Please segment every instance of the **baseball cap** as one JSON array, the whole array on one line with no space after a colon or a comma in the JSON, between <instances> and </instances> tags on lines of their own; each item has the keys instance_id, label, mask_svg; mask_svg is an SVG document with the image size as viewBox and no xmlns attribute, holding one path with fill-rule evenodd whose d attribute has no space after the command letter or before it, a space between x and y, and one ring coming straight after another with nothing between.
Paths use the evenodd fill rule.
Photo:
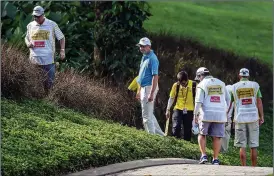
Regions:
<instances>
[{"instance_id":1,"label":"baseball cap","mask_svg":"<svg viewBox=\"0 0 274 176\"><path fill-rule=\"evenodd\" d=\"M140 46L140 45L144 46L148 45L151 46L151 41L146 37L142 38L141 38L139 42L136 46Z\"/></svg>"},{"instance_id":2,"label":"baseball cap","mask_svg":"<svg viewBox=\"0 0 274 176\"><path fill-rule=\"evenodd\" d=\"M44 9L40 6L36 6L33 10L32 16L33 15L34 16L40 16L44 14Z\"/></svg>"},{"instance_id":3,"label":"baseball cap","mask_svg":"<svg viewBox=\"0 0 274 176\"><path fill-rule=\"evenodd\" d=\"M196 75L195 80L199 80L198 77L200 75L205 73L209 73L209 70L208 69L204 67L200 67L196 72Z\"/></svg>"},{"instance_id":4,"label":"baseball cap","mask_svg":"<svg viewBox=\"0 0 274 176\"><path fill-rule=\"evenodd\" d=\"M239 76L249 76L249 70L245 68L242 68L239 73Z\"/></svg>"},{"instance_id":5,"label":"baseball cap","mask_svg":"<svg viewBox=\"0 0 274 176\"><path fill-rule=\"evenodd\" d=\"M193 134L195 135L199 134L199 126L196 124L192 126L192 130L191 128Z\"/></svg>"}]
</instances>

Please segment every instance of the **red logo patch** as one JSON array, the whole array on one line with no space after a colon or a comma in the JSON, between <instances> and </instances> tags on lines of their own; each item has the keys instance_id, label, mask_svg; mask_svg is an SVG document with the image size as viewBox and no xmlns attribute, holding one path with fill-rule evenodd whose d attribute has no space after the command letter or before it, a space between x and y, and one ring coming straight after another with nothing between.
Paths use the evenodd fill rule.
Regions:
<instances>
[{"instance_id":1,"label":"red logo patch","mask_svg":"<svg viewBox=\"0 0 274 176\"><path fill-rule=\"evenodd\" d=\"M221 103L220 102L220 97L218 96L211 96L210 101L211 102Z\"/></svg>"},{"instance_id":2,"label":"red logo patch","mask_svg":"<svg viewBox=\"0 0 274 176\"><path fill-rule=\"evenodd\" d=\"M252 99L250 98L248 99L242 99L242 105L245 105L252 104Z\"/></svg>"},{"instance_id":3,"label":"red logo patch","mask_svg":"<svg viewBox=\"0 0 274 176\"><path fill-rule=\"evenodd\" d=\"M45 47L45 41L35 41L34 43L34 47Z\"/></svg>"}]
</instances>

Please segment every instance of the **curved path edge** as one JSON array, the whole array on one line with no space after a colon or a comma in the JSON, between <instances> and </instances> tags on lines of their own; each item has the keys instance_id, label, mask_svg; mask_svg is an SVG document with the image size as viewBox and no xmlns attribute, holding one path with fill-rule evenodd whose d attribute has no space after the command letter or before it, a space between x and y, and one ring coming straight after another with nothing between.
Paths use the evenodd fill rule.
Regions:
<instances>
[{"instance_id":1,"label":"curved path edge","mask_svg":"<svg viewBox=\"0 0 274 176\"><path fill-rule=\"evenodd\" d=\"M170 158L160 158L158 159L148 159L138 160L126 162L118 163L105 166L97 168L84 170L79 172L69 174L66 176L82 176L86 175L99 176L107 175L122 172L129 170L139 169L140 168L154 166L164 165L181 164L197 164L198 162L199 161L190 159Z\"/></svg>"}]
</instances>

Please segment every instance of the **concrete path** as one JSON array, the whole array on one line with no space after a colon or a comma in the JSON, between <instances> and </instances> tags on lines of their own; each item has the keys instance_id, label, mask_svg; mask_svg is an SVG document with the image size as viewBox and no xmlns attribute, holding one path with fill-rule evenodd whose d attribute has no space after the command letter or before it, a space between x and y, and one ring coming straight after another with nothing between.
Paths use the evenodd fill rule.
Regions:
<instances>
[{"instance_id":1,"label":"concrete path","mask_svg":"<svg viewBox=\"0 0 274 176\"><path fill-rule=\"evenodd\" d=\"M209 165L189 164L177 164L173 165L166 165L150 167L142 168L140 169L127 171L122 173L118 173L110 175L108 176L118 176L139 175L147 175L145 176L152 175L204 175L220 175L243 176L241 175L251 176L255 175L259 176L265 176L273 173L273 168L257 167L252 167L230 166L226 166L222 165L218 166L214 165Z\"/></svg>"},{"instance_id":2,"label":"concrete path","mask_svg":"<svg viewBox=\"0 0 274 176\"><path fill-rule=\"evenodd\" d=\"M107 175L108 176L115 176L138 175L147 175L145 176L154 175L273 175L273 168L269 167L247 167L237 166L213 165L209 164L201 165L195 160L175 158L165 158L161 159L150 159L140 160L128 162L114 164L98 168L85 170L80 172L73 173L66 176L80 176L84 175L97 176Z\"/></svg>"}]
</instances>

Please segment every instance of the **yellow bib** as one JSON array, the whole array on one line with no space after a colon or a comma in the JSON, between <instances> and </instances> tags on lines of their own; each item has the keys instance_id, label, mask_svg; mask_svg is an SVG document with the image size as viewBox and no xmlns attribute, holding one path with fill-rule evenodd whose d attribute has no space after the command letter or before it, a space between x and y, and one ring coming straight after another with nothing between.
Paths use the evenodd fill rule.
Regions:
<instances>
[{"instance_id":1,"label":"yellow bib","mask_svg":"<svg viewBox=\"0 0 274 176\"><path fill-rule=\"evenodd\" d=\"M189 112L189 110L192 111L194 110L194 103L192 91L192 83L194 83L190 80L189 80L186 88L180 85L180 86L179 90L176 104L174 108L174 109L183 110L185 107ZM176 91L177 83L174 83L171 90L170 95L171 98L175 98L176 94Z\"/></svg>"}]
</instances>

